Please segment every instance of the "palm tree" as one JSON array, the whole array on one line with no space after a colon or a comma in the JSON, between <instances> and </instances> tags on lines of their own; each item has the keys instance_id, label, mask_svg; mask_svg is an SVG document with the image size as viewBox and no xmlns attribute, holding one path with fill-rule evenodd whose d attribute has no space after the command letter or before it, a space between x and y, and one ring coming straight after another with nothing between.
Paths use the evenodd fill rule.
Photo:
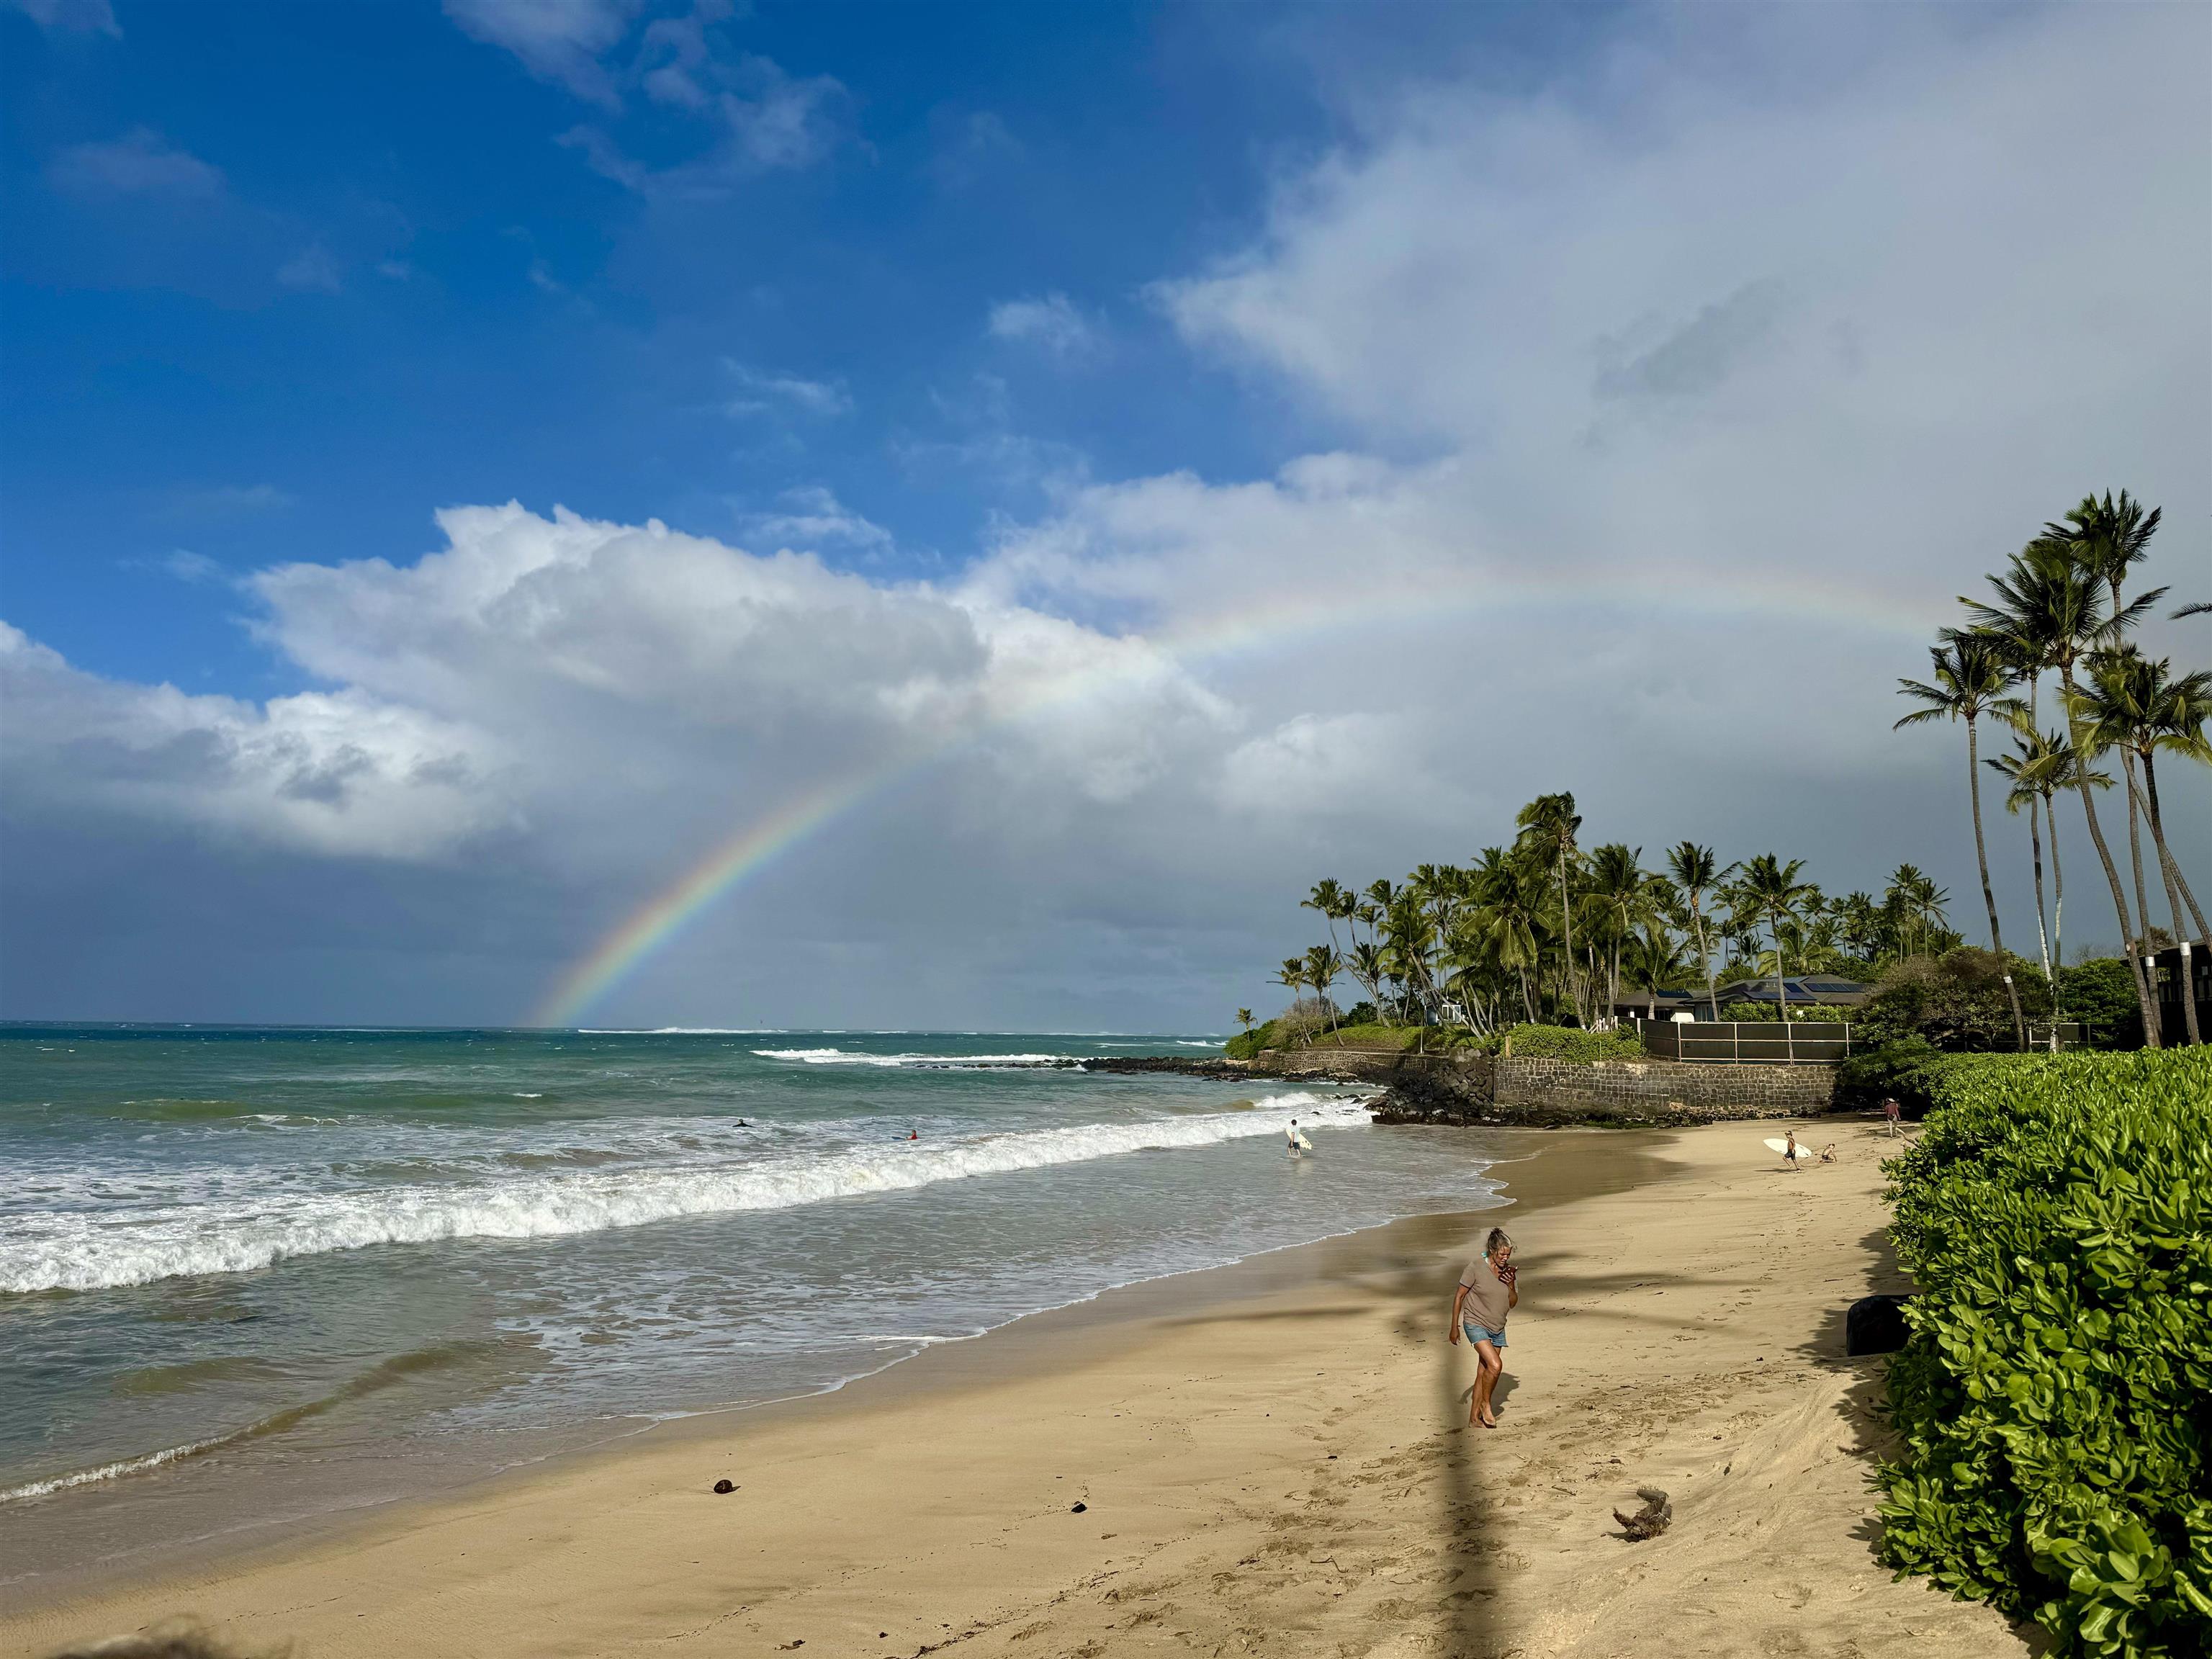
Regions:
<instances>
[{"instance_id":1,"label":"palm tree","mask_svg":"<svg viewBox=\"0 0 2212 1659\"><path fill-rule=\"evenodd\" d=\"M1756 855L1745 865L1738 886L1745 904L1747 915L1766 926L1773 942L1775 981L1781 1018L1786 1024L1789 1015L1784 974L1783 930L1791 918L1799 902L1811 890L1798 879L1804 860L1796 859L1784 865L1774 854Z\"/></svg>"},{"instance_id":2,"label":"palm tree","mask_svg":"<svg viewBox=\"0 0 2212 1659\"><path fill-rule=\"evenodd\" d=\"M1244 1033L1249 1036L1253 1029L1255 1023L1255 1018L1252 1011L1249 1008L1239 1008L1237 1012L1236 1017Z\"/></svg>"},{"instance_id":3,"label":"palm tree","mask_svg":"<svg viewBox=\"0 0 2212 1659\"><path fill-rule=\"evenodd\" d=\"M2168 660L2151 661L2130 644L2100 653L2088 661L2089 678L2081 698L2091 752L2118 748L2124 762L2140 760L2143 774L2142 787L2137 790L2132 766L2127 766L2130 790L2141 795L2142 817L2149 823L2177 943L2189 938L2182 916L2184 884L2166 842L2156 800L2154 757L2159 746L2172 740L2169 727L2176 727L2185 745L2192 736L2202 747L2203 710L2212 706L2212 675L2199 673L2173 681ZM2181 998L2187 1042L2201 1042L2193 994ZM2148 907L2144 898L2139 852L2135 866L2137 904L2148 927ZM2187 713L2198 711L2192 728ZM2130 815L2131 841L2136 819Z\"/></svg>"},{"instance_id":4,"label":"palm tree","mask_svg":"<svg viewBox=\"0 0 2212 1659\"><path fill-rule=\"evenodd\" d=\"M1608 969L1605 1018L1610 1019L1619 1001L1621 953L1636 927L1651 915L1655 907L1651 877L1640 867L1640 849L1613 842L1595 848L1589 859L1589 887L1584 900L1593 916L1592 937L1604 940Z\"/></svg>"},{"instance_id":5,"label":"palm tree","mask_svg":"<svg viewBox=\"0 0 2212 1659\"><path fill-rule=\"evenodd\" d=\"M1705 930L1702 908L1703 897L1736 870L1735 864L1719 869L1712 849L1686 840L1668 851L1668 866L1688 907L1701 975L1707 981L1710 1007L1715 1021L1719 1019L1717 984Z\"/></svg>"},{"instance_id":6,"label":"palm tree","mask_svg":"<svg viewBox=\"0 0 2212 1659\"><path fill-rule=\"evenodd\" d=\"M1386 960L1379 945L1373 939L1358 941L1354 944L1348 964L1348 970L1366 990L1381 1021L1387 1025L1394 1024L1388 999L1382 988L1388 970Z\"/></svg>"},{"instance_id":7,"label":"palm tree","mask_svg":"<svg viewBox=\"0 0 2212 1659\"><path fill-rule=\"evenodd\" d=\"M2154 761L2160 750L2179 754L2203 764L2212 765L2212 744L2205 738L2204 727L2212 719L2212 674L2200 670L2155 690L2150 698L2147 720L2154 738L2142 754L2148 810L2163 860L2194 919L2198 939L2207 938L2206 923L2177 861L2172 856L2163 836Z\"/></svg>"},{"instance_id":8,"label":"palm tree","mask_svg":"<svg viewBox=\"0 0 2212 1659\"><path fill-rule=\"evenodd\" d=\"M1687 967L1673 932L1662 924L1648 923L1629 945L1626 954L1626 967L1630 984L1647 993L1647 1018L1656 1020L1656 995Z\"/></svg>"},{"instance_id":9,"label":"palm tree","mask_svg":"<svg viewBox=\"0 0 2212 1659\"><path fill-rule=\"evenodd\" d=\"M1334 945L1321 945L1310 948L1305 957L1305 982L1315 990L1322 1012L1330 1030L1333 1033L1336 1024L1334 1007L1328 994L1335 981L1343 972L1342 959Z\"/></svg>"},{"instance_id":10,"label":"palm tree","mask_svg":"<svg viewBox=\"0 0 2212 1659\"><path fill-rule=\"evenodd\" d=\"M1979 623L2028 629L2049 642L2047 665L2057 672L2069 722L2069 747L2079 754L2082 735L2075 709L2079 693L2076 664L2140 616L2142 600L2129 606L2130 616L2107 617L2105 582L2088 566L2075 558L2066 531L2054 526L2054 533L2032 542L2012 559L2006 575L1988 577L1996 604L1960 597ZM2141 957L2138 934L2123 885L2098 815L2085 763L2073 772L2092 842L2107 878L2136 988L2147 1045L2157 1046L2157 1010Z\"/></svg>"},{"instance_id":11,"label":"palm tree","mask_svg":"<svg viewBox=\"0 0 2212 1659\"><path fill-rule=\"evenodd\" d=\"M1524 844L1556 873L1565 961L1566 983L1577 1024L1587 1026L1580 987L1576 977L1568 872L1576 852L1576 836L1582 823L1571 793L1540 796L1520 811L1516 820Z\"/></svg>"},{"instance_id":12,"label":"palm tree","mask_svg":"<svg viewBox=\"0 0 2212 1659\"><path fill-rule=\"evenodd\" d=\"M1893 730L1938 719L1963 720L1967 735L1971 810L1979 874L1994 953L2002 968L2019 1050L2027 1048L2026 1026L2018 991L2008 968L1988 867L1980 803L1978 720L2009 688L2004 654L1994 642L1972 633L1949 630L1944 642L1930 651L1932 684L1900 678L1899 694L1918 700L1923 706L1895 721Z\"/></svg>"},{"instance_id":13,"label":"palm tree","mask_svg":"<svg viewBox=\"0 0 2212 1659\"><path fill-rule=\"evenodd\" d=\"M1306 985L1306 970L1304 958L1294 957L1284 960L1277 978L1291 992L1291 1006L1293 1012L1299 1007L1302 1000L1299 994Z\"/></svg>"},{"instance_id":14,"label":"palm tree","mask_svg":"<svg viewBox=\"0 0 2212 1659\"><path fill-rule=\"evenodd\" d=\"M1320 913L1328 921L1330 944L1334 948L1337 942L1334 928L1335 922L1351 913L1351 896L1334 878L1324 878L1315 884L1308 898L1301 902L1300 907L1313 909Z\"/></svg>"}]
</instances>

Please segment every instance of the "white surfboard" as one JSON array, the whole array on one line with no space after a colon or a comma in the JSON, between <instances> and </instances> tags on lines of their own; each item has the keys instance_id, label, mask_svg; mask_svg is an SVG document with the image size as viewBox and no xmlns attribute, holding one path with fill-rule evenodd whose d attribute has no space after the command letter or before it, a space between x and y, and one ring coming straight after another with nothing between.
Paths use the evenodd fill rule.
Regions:
<instances>
[{"instance_id":1,"label":"white surfboard","mask_svg":"<svg viewBox=\"0 0 2212 1659\"><path fill-rule=\"evenodd\" d=\"M1779 1155L1788 1156L1789 1143L1785 1138L1766 1138L1764 1143L1767 1148ZM1802 1159L1810 1159L1815 1156L1814 1149L1803 1142L1800 1142L1797 1146L1796 1157Z\"/></svg>"},{"instance_id":2,"label":"white surfboard","mask_svg":"<svg viewBox=\"0 0 2212 1659\"><path fill-rule=\"evenodd\" d=\"M1302 1129L1295 1132L1296 1143L1301 1150L1309 1152L1313 1150L1313 1143Z\"/></svg>"}]
</instances>

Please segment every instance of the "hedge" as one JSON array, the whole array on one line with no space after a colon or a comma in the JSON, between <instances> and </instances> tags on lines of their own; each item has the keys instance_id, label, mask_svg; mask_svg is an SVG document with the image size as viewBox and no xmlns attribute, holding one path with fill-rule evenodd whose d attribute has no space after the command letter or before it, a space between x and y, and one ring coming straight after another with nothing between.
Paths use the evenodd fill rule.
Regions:
<instances>
[{"instance_id":1,"label":"hedge","mask_svg":"<svg viewBox=\"0 0 2212 1659\"><path fill-rule=\"evenodd\" d=\"M1632 1032L1595 1032L1577 1028L1519 1024L1505 1034L1504 1050L1514 1058L1543 1058L1588 1062L1603 1060L1639 1060L1648 1059L1639 1036Z\"/></svg>"},{"instance_id":2,"label":"hedge","mask_svg":"<svg viewBox=\"0 0 2212 1659\"><path fill-rule=\"evenodd\" d=\"M2058 1654L2197 1659L2212 1652L2212 1048L2136 1054L1965 1057L1945 1065L1933 1081L1937 1106L1917 1144L1890 1164L1893 1242L1922 1292L1907 1308L1913 1335L1889 1367L1888 1404L1903 1454L1880 1471L1884 1556L1900 1570L2046 1626Z\"/></svg>"}]
</instances>

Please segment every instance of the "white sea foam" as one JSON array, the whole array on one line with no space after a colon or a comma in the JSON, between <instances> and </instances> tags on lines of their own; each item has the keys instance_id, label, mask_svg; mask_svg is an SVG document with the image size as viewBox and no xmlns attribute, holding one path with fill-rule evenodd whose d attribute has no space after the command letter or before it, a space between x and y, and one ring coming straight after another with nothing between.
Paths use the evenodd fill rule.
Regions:
<instances>
[{"instance_id":1,"label":"white sea foam","mask_svg":"<svg viewBox=\"0 0 2212 1659\"><path fill-rule=\"evenodd\" d=\"M842 1065L914 1069L953 1069L1030 1068L1051 1065L1073 1065L1080 1057L1061 1054L1037 1053L953 1055L921 1053L883 1054L830 1048L756 1049L752 1051L758 1057L798 1061L811 1065Z\"/></svg>"},{"instance_id":2,"label":"white sea foam","mask_svg":"<svg viewBox=\"0 0 2212 1659\"><path fill-rule=\"evenodd\" d=\"M52 1493L146 1472L215 1449L236 1437L225 1435L179 1445L143 1456L118 1462L0 1490L0 1504L47 1496Z\"/></svg>"},{"instance_id":3,"label":"white sea foam","mask_svg":"<svg viewBox=\"0 0 2212 1659\"><path fill-rule=\"evenodd\" d=\"M252 1271L288 1258L394 1243L571 1235L696 1215L793 1207L846 1197L918 1188L939 1182L1086 1162L1133 1152L1190 1149L1279 1133L1292 1115L1316 1127L1364 1124L1368 1114L1360 1102L1298 1092L1264 1099L1249 1109L913 1141L890 1141L790 1151L702 1166L691 1159L657 1166L489 1173L479 1178L324 1190L235 1189L222 1196L158 1204L121 1215L107 1208L18 1211L0 1250L0 1292L91 1290L179 1276Z\"/></svg>"}]
</instances>

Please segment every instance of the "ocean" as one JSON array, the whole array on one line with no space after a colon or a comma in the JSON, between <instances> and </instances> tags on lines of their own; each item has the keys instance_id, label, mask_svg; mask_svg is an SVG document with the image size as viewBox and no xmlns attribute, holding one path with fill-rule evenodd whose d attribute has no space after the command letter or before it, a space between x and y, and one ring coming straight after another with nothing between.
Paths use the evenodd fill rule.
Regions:
<instances>
[{"instance_id":1,"label":"ocean","mask_svg":"<svg viewBox=\"0 0 2212 1659\"><path fill-rule=\"evenodd\" d=\"M1087 1073L1069 1063L1089 1056L1218 1052L1203 1037L817 1032L283 1030L0 1026L0 1588L418 1494L677 1418L833 1389L920 1352L1116 1286L1213 1266L1413 1214L1496 1203L1478 1140L1456 1132L1372 1127L1356 1089ZM1313 1133L1311 1158L1286 1158L1282 1131L1293 1115Z\"/></svg>"}]
</instances>

